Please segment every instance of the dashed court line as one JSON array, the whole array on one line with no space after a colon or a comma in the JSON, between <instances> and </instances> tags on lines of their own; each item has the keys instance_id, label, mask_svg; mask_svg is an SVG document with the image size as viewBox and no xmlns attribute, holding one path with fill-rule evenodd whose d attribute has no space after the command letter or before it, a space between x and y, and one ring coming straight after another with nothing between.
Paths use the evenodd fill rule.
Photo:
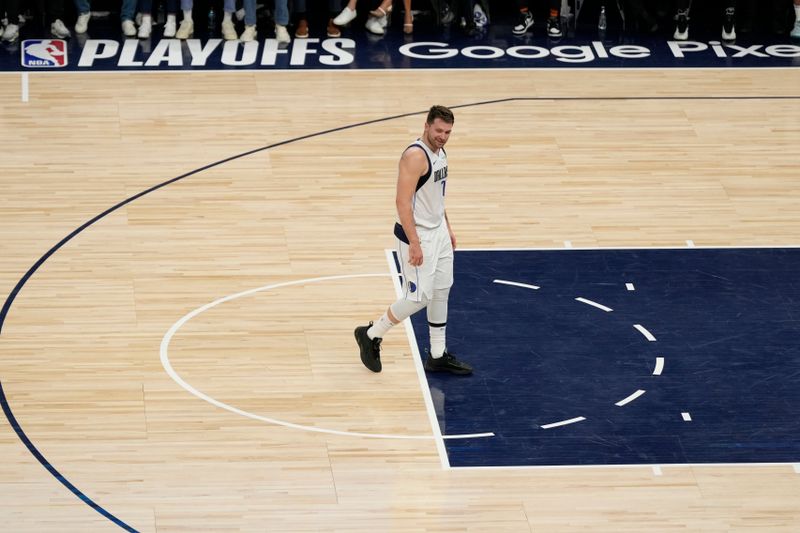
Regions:
<instances>
[{"instance_id":1,"label":"dashed court line","mask_svg":"<svg viewBox=\"0 0 800 533\"><path fill-rule=\"evenodd\" d=\"M577 417L548 424L543 425L539 426L543 429L549 429L579 422L586 420L586 418L582 416Z\"/></svg>"},{"instance_id":2,"label":"dashed court line","mask_svg":"<svg viewBox=\"0 0 800 533\"><path fill-rule=\"evenodd\" d=\"M615 405L621 407L635 400L647 392L645 390L639 389L625 398L615 403Z\"/></svg>"},{"instance_id":3,"label":"dashed court line","mask_svg":"<svg viewBox=\"0 0 800 533\"><path fill-rule=\"evenodd\" d=\"M656 338L643 326L639 324L635 324L632 326L645 336L646 339L651 342L655 342Z\"/></svg>"},{"instance_id":4,"label":"dashed court line","mask_svg":"<svg viewBox=\"0 0 800 533\"><path fill-rule=\"evenodd\" d=\"M606 312L611 312L614 310L611 308L606 306L585 298L581 297L577 297L575 300L597 308L602 310Z\"/></svg>"},{"instance_id":5,"label":"dashed court line","mask_svg":"<svg viewBox=\"0 0 800 533\"><path fill-rule=\"evenodd\" d=\"M540 289L540 286L504 280L496 279L492 281L494 283L525 288L536 290Z\"/></svg>"}]
</instances>

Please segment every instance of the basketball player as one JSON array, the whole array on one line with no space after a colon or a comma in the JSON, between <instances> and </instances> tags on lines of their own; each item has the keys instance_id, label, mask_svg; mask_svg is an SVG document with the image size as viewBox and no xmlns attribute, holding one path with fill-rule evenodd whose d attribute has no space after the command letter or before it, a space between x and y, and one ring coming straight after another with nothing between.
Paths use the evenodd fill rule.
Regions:
<instances>
[{"instance_id":1,"label":"basketball player","mask_svg":"<svg viewBox=\"0 0 800 533\"><path fill-rule=\"evenodd\" d=\"M431 347L424 366L427 371L466 375L472 372L472 366L458 360L446 350L445 333L449 292L453 282L453 262L456 239L448 221L444 206L445 187L448 173L447 156L444 147L450 135L454 122L453 112L442 106L432 106L429 111L422 136L405 150L400 158L397 185L396 202L399 221L395 227L404 285L402 297L391 305L376 323L356 328L354 334L360 349L361 360L366 367L374 372L381 372L380 347L382 338L392 327L423 308L427 308L427 314Z\"/></svg>"}]
</instances>

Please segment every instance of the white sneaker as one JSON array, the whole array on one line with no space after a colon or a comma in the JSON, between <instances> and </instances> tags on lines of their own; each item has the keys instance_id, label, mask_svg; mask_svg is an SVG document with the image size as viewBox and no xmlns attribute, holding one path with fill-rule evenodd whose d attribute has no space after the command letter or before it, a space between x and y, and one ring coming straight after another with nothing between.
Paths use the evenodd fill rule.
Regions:
<instances>
[{"instance_id":1,"label":"white sneaker","mask_svg":"<svg viewBox=\"0 0 800 533\"><path fill-rule=\"evenodd\" d=\"M136 13L134 20L136 26L140 26L141 25L143 16L142 13L138 12L139 13Z\"/></svg>"},{"instance_id":2,"label":"white sneaker","mask_svg":"<svg viewBox=\"0 0 800 533\"><path fill-rule=\"evenodd\" d=\"M82 34L86 33L88 29L88 25L91 15L89 12L79 14L79 15L76 21L75 28L75 32L78 34Z\"/></svg>"},{"instance_id":3,"label":"white sneaker","mask_svg":"<svg viewBox=\"0 0 800 533\"><path fill-rule=\"evenodd\" d=\"M473 17L474 23L477 28L485 28L488 24L488 18L480 4L476 3L473 8Z\"/></svg>"},{"instance_id":4,"label":"white sneaker","mask_svg":"<svg viewBox=\"0 0 800 533\"><path fill-rule=\"evenodd\" d=\"M378 35L384 35L385 31L384 27L381 23L380 18L376 17L369 17L365 24L365 28L371 33Z\"/></svg>"},{"instance_id":5,"label":"white sneaker","mask_svg":"<svg viewBox=\"0 0 800 533\"><path fill-rule=\"evenodd\" d=\"M352 10L348 7L346 5L339 15L333 19L334 24L338 26L342 26L346 25L356 18L357 14L357 10Z\"/></svg>"},{"instance_id":6,"label":"white sneaker","mask_svg":"<svg viewBox=\"0 0 800 533\"><path fill-rule=\"evenodd\" d=\"M176 16L172 14L169 14L165 23L163 31L163 38L174 38L176 33Z\"/></svg>"},{"instance_id":7,"label":"white sneaker","mask_svg":"<svg viewBox=\"0 0 800 533\"><path fill-rule=\"evenodd\" d=\"M15 24L8 24L2 34L2 40L4 41L11 42L15 40L19 37L19 26Z\"/></svg>"},{"instance_id":8,"label":"white sneaker","mask_svg":"<svg viewBox=\"0 0 800 533\"><path fill-rule=\"evenodd\" d=\"M795 24L791 32L790 31L790 36L791 38L800 39L800 19L799 19L797 20L796 20Z\"/></svg>"},{"instance_id":9,"label":"white sneaker","mask_svg":"<svg viewBox=\"0 0 800 533\"><path fill-rule=\"evenodd\" d=\"M221 29L222 35L225 40L237 40L239 37L236 31L232 20L224 20L221 24Z\"/></svg>"},{"instance_id":10,"label":"white sneaker","mask_svg":"<svg viewBox=\"0 0 800 533\"><path fill-rule=\"evenodd\" d=\"M68 29L60 19L56 19L51 25L50 29L52 34L56 37L60 39L66 39L71 37L71 33Z\"/></svg>"},{"instance_id":11,"label":"white sneaker","mask_svg":"<svg viewBox=\"0 0 800 533\"><path fill-rule=\"evenodd\" d=\"M124 20L121 25L123 34L126 37L136 37L136 28L132 20Z\"/></svg>"},{"instance_id":12,"label":"white sneaker","mask_svg":"<svg viewBox=\"0 0 800 533\"><path fill-rule=\"evenodd\" d=\"M279 43L291 43L291 38L287 29L285 25L276 24L275 27L276 38Z\"/></svg>"},{"instance_id":13,"label":"white sneaker","mask_svg":"<svg viewBox=\"0 0 800 533\"><path fill-rule=\"evenodd\" d=\"M138 32L138 38L143 39L150 38L152 31L152 20L150 15L144 15Z\"/></svg>"},{"instance_id":14,"label":"white sneaker","mask_svg":"<svg viewBox=\"0 0 800 533\"><path fill-rule=\"evenodd\" d=\"M189 18L184 18L181 23L175 36L179 39L184 40L190 38L193 34L193 20Z\"/></svg>"},{"instance_id":15,"label":"white sneaker","mask_svg":"<svg viewBox=\"0 0 800 533\"><path fill-rule=\"evenodd\" d=\"M244 30L239 39L242 42L250 42L255 40L257 36L257 31L255 25L246 25Z\"/></svg>"}]
</instances>

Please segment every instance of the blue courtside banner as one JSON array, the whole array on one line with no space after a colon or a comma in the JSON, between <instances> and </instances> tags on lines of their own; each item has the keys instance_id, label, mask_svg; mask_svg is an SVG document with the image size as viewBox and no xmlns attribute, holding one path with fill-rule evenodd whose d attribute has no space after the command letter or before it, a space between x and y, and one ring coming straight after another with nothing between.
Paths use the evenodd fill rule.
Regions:
<instances>
[{"instance_id":1,"label":"blue courtside banner","mask_svg":"<svg viewBox=\"0 0 800 533\"><path fill-rule=\"evenodd\" d=\"M409 39L402 34L387 36L378 40L360 34L352 37L295 39L287 45L270 38L246 43L217 39L91 39L36 39L0 46L0 70L9 71L58 69L74 71L175 70L295 70L402 69L411 68L434 69L463 68L576 68L787 67L800 66L800 43L781 36L761 36L763 41L727 43L718 40L676 41L646 37L614 41L588 38L573 38L555 42L543 37L470 38L436 34Z\"/></svg>"}]
</instances>

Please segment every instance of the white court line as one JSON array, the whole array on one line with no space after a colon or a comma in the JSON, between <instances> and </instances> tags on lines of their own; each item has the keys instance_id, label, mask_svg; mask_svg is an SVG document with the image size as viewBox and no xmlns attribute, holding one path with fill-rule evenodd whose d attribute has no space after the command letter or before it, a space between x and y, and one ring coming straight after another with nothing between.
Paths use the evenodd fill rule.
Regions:
<instances>
[{"instance_id":1,"label":"white court line","mask_svg":"<svg viewBox=\"0 0 800 533\"><path fill-rule=\"evenodd\" d=\"M543 425L539 426L543 429L550 429L550 428L562 426L582 421L586 420L586 418L582 416L573 418L553 423Z\"/></svg>"},{"instance_id":2,"label":"white court line","mask_svg":"<svg viewBox=\"0 0 800 533\"><path fill-rule=\"evenodd\" d=\"M634 324L633 327L643 334L648 341L652 342L656 341L656 338L645 328L642 325L638 324Z\"/></svg>"},{"instance_id":3,"label":"white court line","mask_svg":"<svg viewBox=\"0 0 800 533\"><path fill-rule=\"evenodd\" d=\"M620 407L625 405L633 401L644 394L645 394L645 390L640 389L627 397L615 403L615 405Z\"/></svg>"},{"instance_id":4,"label":"white court line","mask_svg":"<svg viewBox=\"0 0 800 533\"><path fill-rule=\"evenodd\" d=\"M521 247L479 248L458 247L457 252L476 252L517 251L565 251L565 248ZM608 251L621 250L685 250L686 246L636 246L616 247L611 246L607 247L578 247L574 249L579 250ZM795 249L800 248L800 244L783 244L779 245L748 245L726 246L696 246L697 248L710 250L719 249L729 250L746 249ZM165 73L174 72L164 70L158 73ZM138 71L130 71L131 74Z\"/></svg>"},{"instance_id":5,"label":"white court line","mask_svg":"<svg viewBox=\"0 0 800 533\"><path fill-rule=\"evenodd\" d=\"M410 317L407 317L403 322L404 327L412 353L412 357L422 393L426 409L440 459L442 469L450 469L451 467L433 402L430 389L428 385L423 366L422 367L421 357L414 333ZM393 254L393 250L386 249L385 253L389 268L392 273L393 284L398 298L402 297L403 290L400 283L400 279L399 275Z\"/></svg>"},{"instance_id":6,"label":"white court line","mask_svg":"<svg viewBox=\"0 0 800 533\"><path fill-rule=\"evenodd\" d=\"M607 312L612 312L613 309L593 301L586 299L582 297L576 297L575 300L597 308Z\"/></svg>"},{"instance_id":7,"label":"white court line","mask_svg":"<svg viewBox=\"0 0 800 533\"><path fill-rule=\"evenodd\" d=\"M633 291L635 290L634 285L633 283L626 283L626 289L629 291Z\"/></svg>"},{"instance_id":8,"label":"white court line","mask_svg":"<svg viewBox=\"0 0 800 533\"><path fill-rule=\"evenodd\" d=\"M564 243L564 247L568 249L570 249L574 246L572 246L572 242L568 240L565 240Z\"/></svg>"},{"instance_id":9,"label":"white court line","mask_svg":"<svg viewBox=\"0 0 800 533\"><path fill-rule=\"evenodd\" d=\"M21 101L25 103L29 101L29 72L23 72L21 78Z\"/></svg>"},{"instance_id":10,"label":"white court line","mask_svg":"<svg viewBox=\"0 0 800 533\"><path fill-rule=\"evenodd\" d=\"M682 412L681 415L684 421L690 422L692 419L690 413L686 412Z\"/></svg>"},{"instance_id":11,"label":"white court line","mask_svg":"<svg viewBox=\"0 0 800 533\"><path fill-rule=\"evenodd\" d=\"M686 243L687 247L694 248L695 246L695 244L693 240L686 240Z\"/></svg>"},{"instance_id":12,"label":"white court line","mask_svg":"<svg viewBox=\"0 0 800 533\"><path fill-rule=\"evenodd\" d=\"M554 465L529 465L507 466L464 466L451 468L450 472L467 471L510 471L543 470L586 469L653 468L654 464L636 463L629 464L576 464ZM782 466L795 464L786 462L780 463L670 463L669 467L695 467L699 468L716 467L745 468Z\"/></svg>"},{"instance_id":13,"label":"white court line","mask_svg":"<svg viewBox=\"0 0 800 533\"><path fill-rule=\"evenodd\" d=\"M424 440L438 438L433 435L408 435L363 433L334 430L313 426L307 426L258 415L237 408L220 401L201 392L182 379L172 366L169 360L168 351L170 341L180 328L193 318L218 305L242 297L277 288L332 280L371 277L388 277L392 274L383 273L381 274L363 274L341 275L306 279L280 283L252 289L220 298L190 312L173 324L162 339L160 347L160 356L162 365L170 377L184 389L193 395L211 404L241 416L277 425L313 432L338 435L388 439L411 439ZM493 433L480 433L469 435L450 435L442 438L453 439L485 437L493 436Z\"/></svg>"},{"instance_id":14,"label":"white court line","mask_svg":"<svg viewBox=\"0 0 800 533\"><path fill-rule=\"evenodd\" d=\"M655 367L653 371L653 375L661 375L662 372L664 367L664 357L659 356L656 359Z\"/></svg>"},{"instance_id":15,"label":"white court line","mask_svg":"<svg viewBox=\"0 0 800 533\"><path fill-rule=\"evenodd\" d=\"M492 281L494 283L507 285L514 286L536 290L541 288L539 286L522 283L509 281L505 280L496 279Z\"/></svg>"},{"instance_id":16,"label":"white court line","mask_svg":"<svg viewBox=\"0 0 800 533\"><path fill-rule=\"evenodd\" d=\"M653 473L653 474L657 476L661 476L662 474L662 467L657 465L652 467Z\"/></svg>"}]
</instances>

